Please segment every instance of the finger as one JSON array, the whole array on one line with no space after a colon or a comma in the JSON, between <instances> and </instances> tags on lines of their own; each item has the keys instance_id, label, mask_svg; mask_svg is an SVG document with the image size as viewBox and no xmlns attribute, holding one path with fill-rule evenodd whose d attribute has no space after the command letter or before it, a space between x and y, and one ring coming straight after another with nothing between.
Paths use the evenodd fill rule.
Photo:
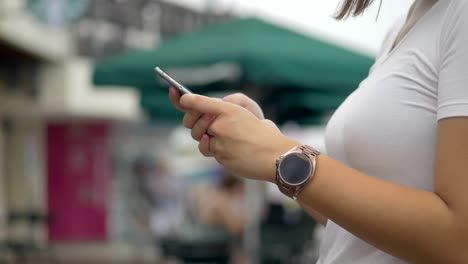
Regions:
<instances>
[{"instance_id":1,"label":"finger","mask_svg":"<svg viewBox=\"0 0 468 264\"><path fill-rule=\"evenodd\" d=\"M216 153L216 138L214 137L209 137L210 141L209 139L209 146L208 150L210 154L211 153L214 156Z\"/></svg>"},{"instance_id":2,"label":"finger","mask_svg":"<svg viewBox=\"0 0 468 264\"><path fill-rule=\"evenodd\" d=\"M177 110L184 112L186 112L186 109L180 105L180 99L181 95L180 94L174 87L170 87L169 92L169 96L172 103Z\"/></svg>"},{"instance_id":3,"label":"finger","mask_svg":"<svg viewBox=\"0 0 468 264\"><path fill-rule=\"evenodd\" d=\"M184 116L183 121L184 128L185 127L189 129L192 129L198 120L201 118L202 115L203 114L197 111L188 110Z\"/></svg>"},{"instance_id":4,"label":"finger","mask_svg":"<svg viewBox=\"0 0 468 264\"><path fill-rule=\"evenodd\" d=\"M198 148L199 146L199 149L200 153L206 157L211 157L214 155L209 151L210 141L210 137L206 134L204 134L201 139Z\"/></svg>"},{"instance_id":5,"label":"finger","mask_svg":"<svg viewBox=\"0 0 468 264\"><path fill-rule=\"evenodd\" d=\"M239 93L235 93L227 96L223 98L223 101L228 102L245 107L247 104L246 100L244 95Z\"/></svg>"},{"instance_id":6,"label":"finger","mask_svg":"<svg viewBox=\"0 0 468 264\"><path fill-rule=\"evenodd\" d=\"M266 119L261 120L262 123L266 125L279 131L281 130L277 127L277 126L273 121Z\"/></svg>"},{"instance_id":7,"label":"finger","mask_svg":"<svg viewBox=\"0 0 468 264\"><path fill-rule=\"evenodd\" d=\"M218 116L226 112L232 105L216 98L212 98L200 95L192 94L188 94L183 96L179 101L182 107L189 109L195 110L200 112L213 115Z\"/></svg>"},{"instance_id":8,"label":"finger","mask_svg":"<svg viewBox=\"0 0 468 264\"><path fill-rule=\"evenodd\" d=\"M210 126L215 119L215 116L208 114L204 114L195 124L192 129L191 134L193 138L194 139L198 141L201 140L202 136L207 133L208 130Z\"/></svg>"},{"instance_id":9,"label":"finger","mask_svg":"<svg viewBox=\"0 0 468 264\"><path fill-rule=\"evenodd\" d=\"M240 93L236 93L227 96L223 98L223 101L238 105L246 109L250 112L254 114L258 119L263 119L264 115L262 110L257 103L254 102L254 101L244 94Z\"/></svg>"}]
</instances>

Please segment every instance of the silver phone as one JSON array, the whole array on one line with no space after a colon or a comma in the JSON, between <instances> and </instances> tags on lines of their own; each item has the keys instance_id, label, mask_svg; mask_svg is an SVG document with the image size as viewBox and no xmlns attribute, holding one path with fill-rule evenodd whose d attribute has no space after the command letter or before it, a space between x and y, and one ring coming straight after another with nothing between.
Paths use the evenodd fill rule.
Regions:
<instances>
[{"instance_id":1,"label":"silver phone","mask_svg":"<svg viewBox=\"0 0 468 264\"><path fill-rule=\"evenodd\" d=\"M181 95L186 94L191 94L192 92L187 88L182 85L176 81L170 76L158 67L156 67L155 70L157 74L172 86L177 89L180 93Z\"/></svg>"}]
</instances>

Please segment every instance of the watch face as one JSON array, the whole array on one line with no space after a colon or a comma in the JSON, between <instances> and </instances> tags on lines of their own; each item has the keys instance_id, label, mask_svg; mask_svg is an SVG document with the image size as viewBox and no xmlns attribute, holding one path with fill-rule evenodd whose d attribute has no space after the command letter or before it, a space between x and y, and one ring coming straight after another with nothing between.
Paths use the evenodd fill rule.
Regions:
<instances>
[{"instance_id":1,"label":"watch face","mask_svg":"<svg viewBox=\"0 0 468 264\"><path fill-rule=\"evenodd\" d=\"M304 154L300 153L291 153L284 157L281 161L279 168L279 172L282 179L287 183L291 185L299 185L303 183L307 180L309 176L312 172L312 165L310 161Z\"/></svg>"}]
</instances>

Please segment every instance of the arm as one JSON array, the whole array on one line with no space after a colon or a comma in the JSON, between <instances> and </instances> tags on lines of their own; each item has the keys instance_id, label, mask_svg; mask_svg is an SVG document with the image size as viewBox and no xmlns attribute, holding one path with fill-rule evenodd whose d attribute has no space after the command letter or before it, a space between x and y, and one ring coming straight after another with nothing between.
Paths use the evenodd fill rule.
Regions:
<instances>
[{"instance_id":1,"label":"arm","mask_svg":"<svg viewBox=\"0 0 468 264\"><path fill-rule=\"evenodd\" d=\"M468 263L468 193L465 189L468 185L468 118L450 118L439 121L436 164L434 179L435 192L428 192L409 188L374 178L347 167L324 155L319 156L316 175L312 183L307 186L299 197L301 203L312 207L355 235L375 246L394 255L416 263Z\"/></svg>"},{"instance_id":2,"label":"arm","mask_svg":"<svg viewBox=\"0 0 468 264\"><path fill-rule=\"evenodd\" d=\"M298 201L301 206L306 213L315 219L315 221L321 224L322 225L326 225L326 224L328 220L324 215L315 210L310 206L303 202L299 201Z\"/></svg>"}]
</instances>

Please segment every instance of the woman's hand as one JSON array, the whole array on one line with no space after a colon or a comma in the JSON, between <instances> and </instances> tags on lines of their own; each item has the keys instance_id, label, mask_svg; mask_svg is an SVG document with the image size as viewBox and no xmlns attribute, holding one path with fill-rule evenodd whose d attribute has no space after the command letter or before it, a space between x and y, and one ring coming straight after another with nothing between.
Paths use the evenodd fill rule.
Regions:
<instances>
[{"instance_id":1,"label":"woman's hand","mask_svg":"<svg viewBox=\"0 0 468 264\"><path fill-rule=\"evenodd\" d=\"M237 93L226 96L221 100L232 103L241 106L246 109L253 114L259 119L264 119L264 115L262 110L258 104L255 101L244 94L240 93ZM170 100L178 111L186 112L186 109L180 105L179 101L181 97L179 93L175 88L171 87L169 91Z\"/></svg>"},{"instance_id":2,"label":"woman's hand","mask_svg":"<svg viewBox=\"0 0 468 264\"><path fill-rule=\"evenodd\" d=\"M243 107L236 104L220 100L199 95L190 94L182 97L179 102L179 109L186 112L184 119L184 126L192 130L192 135L195 139L200 141L199 148L201 153L207 156L212 156L229 171L235 175L257 180L274 181L276 168L275 167L275 162L278 157L290 149L300 144L282 135L274 123L268 120L261 120L251 112ZM204 116L193 122L186 122L192 119L195 113L199 113Z\"/></svg>"},{"instance_id":3,"label":"woman's hand","mask_svg":"<svg viewBox=\"0 0 468 264\"><path fill-rule=\"evenodd\" d=\"M247 96L241 93L237 93L226 96L222 99L223 101L238 105L246 109L253 114L259 119L264 119L264 115L262 110L258 104L253 100ZM206 118L210 121L210 116L203 116L201 112L195 111L189 111L179 104L180 96L179 92L175 88L171 87L169 91L170 100L178 111L186 112L183 123L188 127L192 127L202 117ZM206 129L204 132L198 129L193 132L193 136L195 140L200 140L202 135L206 133Z\"/></svg>"}]
</instances>

